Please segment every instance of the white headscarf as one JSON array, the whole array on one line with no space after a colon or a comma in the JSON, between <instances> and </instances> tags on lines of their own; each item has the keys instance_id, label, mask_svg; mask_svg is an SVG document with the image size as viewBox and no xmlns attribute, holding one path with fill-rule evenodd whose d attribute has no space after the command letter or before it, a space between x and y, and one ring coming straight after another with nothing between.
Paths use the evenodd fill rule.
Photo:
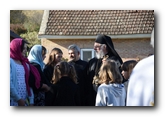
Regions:
<instances>
[{"instance_id":1,"label":"white headscarf","mask_svg":"<svg viewBox=\"0 0 165 117\"><path fill-rule=\"evenodd\" d=\"M42 46L40 45L34 45L31 49L28 56L28 61L29 59L30 63L34 62L40 65L42 70L43 70L45 65L43 61L42 54Z\"/></svg>"}]
</instances>

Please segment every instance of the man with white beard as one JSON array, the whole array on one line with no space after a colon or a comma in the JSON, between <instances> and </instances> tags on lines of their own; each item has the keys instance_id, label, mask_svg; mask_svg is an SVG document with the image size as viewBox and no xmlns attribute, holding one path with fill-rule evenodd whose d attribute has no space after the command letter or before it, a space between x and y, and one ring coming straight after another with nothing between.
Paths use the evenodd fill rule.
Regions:
<instances>
[{"instance_id":1,"label":"man with white beard","mask_svg":"<svg viewBox=\"0 0 165 117\"><path fill-rule=\"evenodd\" d=\"M96 57L92 58L88 63L88 67L87 71L88 81L86 87L87 85L88 92L87 105L90 106L95 106L95 101L96 97L97 89L100 84L98 84L98 73L100 68L102 64L102 61L105 59L110 59L115 60L118 65L118 66L120 70L120 67L123 62L121 58L118 54L114 48L113 41L112 43L111 37L110 37L106 35L101 34L97 35L94 45L94 49L96 53Z\"/></svg>"}]
</instances>

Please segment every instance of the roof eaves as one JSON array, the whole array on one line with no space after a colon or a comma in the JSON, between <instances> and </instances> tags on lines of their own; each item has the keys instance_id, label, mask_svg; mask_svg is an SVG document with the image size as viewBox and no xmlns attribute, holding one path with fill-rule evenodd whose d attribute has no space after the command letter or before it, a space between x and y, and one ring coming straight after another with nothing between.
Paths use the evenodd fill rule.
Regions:
<instances>
[{"instance_id":1,"label":"roof eaves","mask_svg":"<svg viewBox=\"0 0 165 117\"><path fill-rule=\"evenodd\" d=\"M55 35L38 35L38 38L41 39L45 38L46 39L93 39L97 37L95 36L69 36ZM150 38L151 36L151 34L132 34L130 35L107 35L109 36L113 39L126 39L141 38Z\"/></svg>"}]
</instances>

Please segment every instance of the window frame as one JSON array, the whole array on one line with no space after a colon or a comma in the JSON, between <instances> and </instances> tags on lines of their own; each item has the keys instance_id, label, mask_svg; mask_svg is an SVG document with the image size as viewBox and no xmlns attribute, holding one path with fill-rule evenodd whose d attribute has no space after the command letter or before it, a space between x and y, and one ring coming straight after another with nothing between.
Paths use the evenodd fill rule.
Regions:
<instances>
[{"instance_id":1,"label":"window frame","mask_svg":"<svg viewBox=\"0 0 165 117\"><path fill-rule=\"evenodd\" d=\"M92 55L91 53L91 58L94 58L94 49L81 49L81 60L83 60L83 52L87 51L91 51Z\"/></svg>"}]
</instances>

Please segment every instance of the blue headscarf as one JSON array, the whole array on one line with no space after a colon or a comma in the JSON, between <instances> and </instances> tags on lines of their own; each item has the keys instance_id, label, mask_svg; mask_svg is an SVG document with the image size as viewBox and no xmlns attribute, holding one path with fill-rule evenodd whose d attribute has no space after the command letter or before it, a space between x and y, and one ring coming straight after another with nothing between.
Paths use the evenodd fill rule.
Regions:
<instances>
[{"instance_id":1,"label":"blue headscarf","mask_svg":"<svg viewBox=\"0 0 165 117\"><path fill-rule=\"evenodd\" d=\"M43 61L42 54L42 46L40 45L34 45L31 49L28 56L28 60L29 60L31 64L33 62L39 64L40 65L42 70L43 70L45 65Z\"/></svg>"}]
</instances>

